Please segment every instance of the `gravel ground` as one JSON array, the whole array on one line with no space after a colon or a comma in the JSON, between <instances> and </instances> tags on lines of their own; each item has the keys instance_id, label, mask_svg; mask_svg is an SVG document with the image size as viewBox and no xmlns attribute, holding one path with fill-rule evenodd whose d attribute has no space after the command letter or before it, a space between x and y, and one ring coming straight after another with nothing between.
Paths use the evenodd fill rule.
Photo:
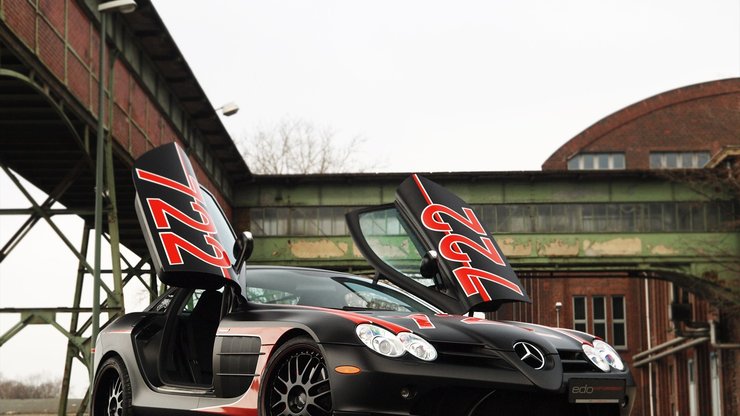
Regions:
<instances>
[{"instance_id":1,"label":"gravel ground","mask_svg":"<svg viewBox=\"0 0 740 416\"><path fill-rule=\"evenodd\" d=\"M29 399L25 400L11 399L0 399L0 415L14 415L35 416L56 414L58 409L58 399ZM79 399L70 399L67 410L69 414L75 414L81 400Z\"/></svg>"}]
</instances>

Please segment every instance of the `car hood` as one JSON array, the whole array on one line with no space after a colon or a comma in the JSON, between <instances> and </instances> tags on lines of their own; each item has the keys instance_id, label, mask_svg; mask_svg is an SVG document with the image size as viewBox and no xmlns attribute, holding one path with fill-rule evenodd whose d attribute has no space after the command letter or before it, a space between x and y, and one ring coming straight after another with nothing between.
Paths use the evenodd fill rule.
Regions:
<instances>
[{"instance_id":1,"label":"car hood","mask_svg":"<svg viewBox=\"0 0 740 416\"><path fill-rule=\"evenodd\" d=\"M580 351L582 344L592 342L594 337L584 333L567 329L510 321L496 321L468 316L441 314L432 315L419 313L401 314L394 312L375 311L377 312L361 312L405 328L423 337L433 343L483 345L494 350L511 351L515 343L522 341L530 342L541 347L546 354L556 354L560 351Z\"/></svg>"},{"instance_id":2,"label":"car hood","mask_svg":"<svg viewBox=\"0 0 740 416\"><path fill-rule=\"evenodd\" d=\"M439 355L439 360L466 360L474 365L492 365L491 360L499 364L492 364L504 368L512 368L517 370L534 384L544 389L555 391L561 387L563 367L560 355L582 351L582 344L593 342L593 337L576 331L508 321L494 321L468 316L440 314L436 315L379 312L367 313L378 319L381 325L383 321L403 327L421 336L433 344ZM541 353L534 363L525 354L537 354L536 350Z\"/></svg>"}]
</instances>

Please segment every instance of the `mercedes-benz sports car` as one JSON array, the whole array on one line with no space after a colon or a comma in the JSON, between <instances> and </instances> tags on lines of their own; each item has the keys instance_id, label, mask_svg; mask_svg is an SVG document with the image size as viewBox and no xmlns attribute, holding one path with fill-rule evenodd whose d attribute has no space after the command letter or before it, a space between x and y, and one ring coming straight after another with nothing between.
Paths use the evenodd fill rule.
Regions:
<instances>
[{"instance_id":1,"label":"mercedes-benz sports car","mask_svg":"<svg viewBox=\"0 0 740 416\"><path fill-rule=\"evenodd\" d=\"M136 208L158 277L171 288L142 312L129 313L104 328L96 341L93 416L207 414L276 416L377 415L485 415L518 413L529 415L629 415L636 390L632 377L614 349L600 339L581 332L526 323L485 320L471 313L493 311L506 302L529 302L529 298L501 250L467 204L437 184L414 174L398 187L395 204L352 211L346 218L356 245L377 273L371 278L315 269L245 265L253 243L249 233L235 234L212 195L199 186L185 153L174 143L148 152L135 162Z\"/></svg>"}]
</instances>

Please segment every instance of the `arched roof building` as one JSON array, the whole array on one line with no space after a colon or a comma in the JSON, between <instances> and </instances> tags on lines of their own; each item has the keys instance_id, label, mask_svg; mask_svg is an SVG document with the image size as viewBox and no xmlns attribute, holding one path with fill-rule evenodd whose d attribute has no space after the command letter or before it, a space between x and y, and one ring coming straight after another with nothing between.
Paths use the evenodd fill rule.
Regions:
<instances>
[{"instance_id":1,"label":"arched roof building","mask_svg":"<svg viewBox=\"0 0 740 416\"><path fill-rule=\"evenodd\" d=\"M659 94L629 106L602 119L565 143L542 164L543 170L579 170L681 168L704 167L709 160L729 147L740 145L740 78L731 78L687 86Z\"/></svg>"}]
</instances>

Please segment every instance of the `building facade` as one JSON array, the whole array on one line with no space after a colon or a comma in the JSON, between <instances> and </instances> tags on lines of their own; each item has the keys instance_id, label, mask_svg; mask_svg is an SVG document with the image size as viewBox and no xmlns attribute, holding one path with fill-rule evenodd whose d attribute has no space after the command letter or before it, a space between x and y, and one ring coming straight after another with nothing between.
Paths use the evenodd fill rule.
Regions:
<instances>
[{"instance_id":1,"label":"building facade","mask_svg":"<svg viewBox=\"0 0 740 416\"><path fill-rule=\"evenodd\" d=\"M692 293L688 288L672 283L652 281L643 284L625 279L610 279L606 285L588 278L584 280L567 279L561 282L548 282L556 287L544 292L549 299L538 300L553 303L553 292L564 298L565 325L572 328L583 327L598 333L605 327L606 339L614 339L622 322L620 309L608 303L630 292L628 311L633 311L627 344L640 345L641 352L627 349L632 355L630 360L641 387L640 413L647 415L709 415L736 414L740 406L739 391L738 345L723 345L713 340L711 334L719 324L737 340L738 320L736 314L712 306L712 300ZM736 206L739 195L737 187L720 181L715 175L690 171L705 168L718 169L736 180L738 176L737 156L740 143L740 79L735 78L688 86L660 94L623 109L599 121L561 146L542 166L545 171L562 170L652 170L662 172L668 180L687 181L694 187L726 187ZM687 211L676 215L679 227L693 227L707 218ZM717 224L722 228L736 229L737 221L731 220ZM668 218L663 211L660 215L664 223Z\"/></svg>"},{"instance_id":2,"label":"building facade","mask_svg":"<svg viewBox=\"0 0 740 416\"><path fill-rule=\"evenodd\" d=\"M564 144L543 165L543 172L504 173L484 172L427 175L473 203L481 220L487 225L522 278L533 303L505 306L493 315L497 319L512 319L581 330L597 334L616 347L632 368L639 388L634 415L737 415L740 404L738 400L738 321L730 309L723 309L714 292L704 290L695 283L708 276L692 256L704 257L712 242L737 241L738 195L724 192L711 196L703 187L706 177L694 183L685 180L687 172L730 172L738 152L740 124L740 79L730 79L682 88L649 98L602 120ZM251 229L258 238L253 261L367 271L367 266L353 247L344 224L344 213L354 208L392 202L395 188L406 176L402 174L377 175L334 175L257 177L237 198L237 218L243 229ZM673 275L644 272L650 270L686 270L694 279L682 279ZM730 264L737 264L737 250L733 244L720 250Z\"/></svg>"}]
</instances>

